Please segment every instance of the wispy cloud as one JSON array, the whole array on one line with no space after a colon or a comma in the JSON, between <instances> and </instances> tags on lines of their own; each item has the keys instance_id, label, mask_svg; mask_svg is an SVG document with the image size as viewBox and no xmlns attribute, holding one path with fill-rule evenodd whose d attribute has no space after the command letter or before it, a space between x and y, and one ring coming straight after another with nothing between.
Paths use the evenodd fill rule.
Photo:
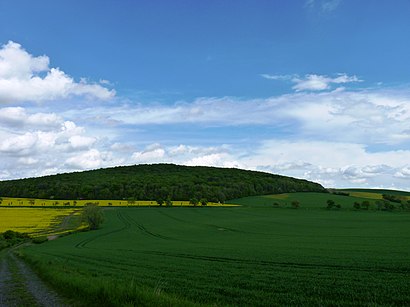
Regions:
<instances>
[{"instance_id":1,"label":"wispy cloud","mask_svg":"<svg viewBox=\"0 0 410 307\"><path fill-rule=\"evenodd\" d=\"M340 74L336 77L330 77L323 75L312 74L308 74L301 78L292 78L292 82L296 84L292 87L297 91L306 91L304 90L313 91L320 91L330 89L332 84L342 84L355 82L359 82L363 81L356 76L349 76L346 74Z\"/></svg>"},{"instance_id":2,"label":"wispy cloud","mask_svg":"<svg viewBox=\"0 0 410 307\"><path fill-rule=\"evenodd\" d=\"M311 9L317 9L321 11L319 12L325 13L329 13L336 10L342 2L342 0L306 0L305 3L305 7Z\"/></svg>"},{"instance_id":3,"label":"wispy cloud","mask_svg":"<svg viewBox=\"0 0 410 307\"><path fill-rule=\"evenodd\" d=\"M266 79L271 80L288 81L294 84L293 89L297 91L320 91L332 89L332 85L336 85L357 82L363 82L356 75L350 76L345 73L340 73L335 77L331 77L324 75L312 74L308 74L302 77L296 74L292 75L281 75L261 74L260 76Z\"/></svg>"},{"instance_id":4,"label":"wispy cloud","mask_svg":"<svg viewBox=\"0 0 410 307\"><path fill-rule=\"evenodd\" d=\"M261 74L260 76L266 79L271 80L290 80L296 76L294 75L277 75L265 74Z\"/></svg>"}]
</instances>

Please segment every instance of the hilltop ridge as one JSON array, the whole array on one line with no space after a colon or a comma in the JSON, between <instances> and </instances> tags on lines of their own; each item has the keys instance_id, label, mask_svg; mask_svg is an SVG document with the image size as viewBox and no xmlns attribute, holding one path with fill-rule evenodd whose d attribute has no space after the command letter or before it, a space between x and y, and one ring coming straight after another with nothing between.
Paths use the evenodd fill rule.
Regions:
<instances>
[{"instance_id":1,"label":"hilltop ridge","mask_svg":"<svg viewBox=\"0 0 410 307\"><path fill-rule=\"evenodd\" d=\"M291 192L326 192L325 188L319 184L302 179L298 179L269 173L231 168L223 168L199 166L186 166L171 164L143 164L130 166L121 166L80 172L68 173L32 178L4 181L0 181L0 195L11 197L71 199L127 199L132 198L142 200L150 200L160 198L168 198L182 200L194 197L205 198L210 201L224 201L230 199L248 196L267 194Z\"/></svg>"}]
</instances>

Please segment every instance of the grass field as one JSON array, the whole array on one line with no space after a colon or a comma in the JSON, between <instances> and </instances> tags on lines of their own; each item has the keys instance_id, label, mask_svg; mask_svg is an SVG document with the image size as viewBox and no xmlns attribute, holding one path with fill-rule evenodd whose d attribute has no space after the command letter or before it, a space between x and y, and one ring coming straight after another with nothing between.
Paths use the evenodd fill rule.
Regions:
<instances>
[{"instance_id":1,"label":"grass field","mask_svg":"<svg viewBox=\"0 0 410 307\"><path fill-rule=\"evenodd\" d=\"M324 193L315 193L293 193L246 197L246 198L232 200L231 203L239 204L244 206L259 207L272 207L274 203L278 203L282 207L291 207L292 201L300 201L300 209L310 209L325 208L327 205L327 200L332 199L336 203L341 205L342 209L349 209L353 208L353 203L356 201L361 202L369 199L361 195L359 196L346 196L336 195Z\"/></svg>"},{"instance_id":2,"label":"grass field","mask_svg":"<svg viewBox=\"0 0 410 307\"><path fill-rule=\"evenodd\" d=\"M289 196L279 201L289 201L294 197L302 202L301 209L273 208L270 204L275 197L257 197L240 200L242 207L210 208L105 208L106 221L100 230L83 233L78 233L39 245L25 248L22 253L44 277L70 296L75 296L86 304L123 305L189 305L272 306L276 305L295 306L405 306L410 300L410 285L408 278L410 271L410 214L405 212L360 211L346 210L335 211L322 209L328 197L306 193ZM345 196L331 196L341 200L350 198Z\"/></svg>"}]
</instances>

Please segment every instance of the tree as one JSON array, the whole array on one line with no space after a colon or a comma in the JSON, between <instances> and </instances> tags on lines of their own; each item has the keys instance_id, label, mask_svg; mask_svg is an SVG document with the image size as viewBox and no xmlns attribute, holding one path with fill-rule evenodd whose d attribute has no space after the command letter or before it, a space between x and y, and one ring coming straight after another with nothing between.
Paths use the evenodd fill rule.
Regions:
<instances>
[{"instance_id":1,"label":"tree","mask_svg":"<svg viewBox=\"0 0 410 307\"><path fill-rule=\"evenodd\" d=\"M164 200L161 198L160 198L156 200L157 204L160 206L162 206L164 204Z\"/></svg>"},{"instance_id":2,"label":"tree","mask_svg":"<svg viewBox=\"0 0 410 307\"><path fill-rule=\"evenodd\" d=\"M335 201L331 199L327 200L327 209L330 209L334 207L335 205Z\"/></svg>"},{"instance_id":3,"label":"tree","mask_svg":"<svg viewBox=\"0 0 410 307\"><path fill-rule=\"evenodd\" d=\"M171 207L173 204L173 203L170 197L168 197L165 202L165 203L167 207Z\"/></svg>"},{"instance_id":4,"label":"tree","mask_svg":"<svg viewBox=\"0 0 410 307\"><path fill-rule=\"evenodd\" d=\"M195 206L198 204L198 200L196 198L192 198L192 200L191 198L189 203Z\"/></svg>"},{"instance_id":5,"label":"tree","mask_svg":"<svg viewBox=\"0 0 410 307\"><path fill-rule=\"evenodd\" d=\"M378 199L375 203L377 210L382 210L383 206L383 202L379 200Z\"/></svg>"},{"instance_id":6,"label":"tree","mask_svg":"<svg viewBox=\"0 0 410 307\"><path fill-rule=\"evenodd\" d=\"M370 206L370 202L366 200L367 201L363 201L361 205L363 209L368 210Z\"/></svg>"},{"instance_id":7,"label":"tree","mask_svg":"<svg viewBox=\"0 0 410 307\"><path fill-rule=\"evenodd\" d=\"M87 203L84 208L82 214L83 221L87 223L88 224L90 229L93 230L98 229L103 222L104 218L102 210L98 205L91 203Z\"/></svg>"},{"instance_id":8,"label":"tree","mask_svg":"<svg viewBox=\"0 0 410 307\"><path fill-rule=\"evenodd\" d=\"M300 207L300 202L296 200L292 201L291 204L292 208L296 209Z\"/></svg>"},{"instance_id":9,"label":"tree","mask_svg":"<svg viewBox=\"0 0 410 307\"><path fill-rule=\"evenodd\" d=\"M360 209L360 203L356 201L355 201L353 205L354 208L356 209Z\"/></svg>"},{"instance_id":10,"label":"tree","mask_svg":"<svg viewBox=\"0 0 410 307\"><path fill-rule=\"evenodd\" d=\"M205 198L202 198L200 201L200 202L202 206L206 206L208 202Z\"/></svg>"}]
</instances>

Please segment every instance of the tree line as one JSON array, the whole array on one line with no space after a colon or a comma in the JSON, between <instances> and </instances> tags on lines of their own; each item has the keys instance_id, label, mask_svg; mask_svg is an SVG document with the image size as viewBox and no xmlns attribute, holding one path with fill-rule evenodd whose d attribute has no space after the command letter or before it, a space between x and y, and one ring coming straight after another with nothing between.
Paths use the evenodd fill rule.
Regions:
<instances>
[{"instance_id":1,"label":"tree line","mask_svg":"<svg viewBox=\"0 0 410 307\"><path fill-rule=\"evenodd\" d=\"M175 200L204 199L214 202L224 202L230 199L257 195L292 192L327 192L320 184L305 180L262 172L252 171L230 168L202 167L193 167L170 164L155 164L151 165L143 165L125 166L95 170L16 180L0 181L0 195L11 197L54 199L134 199L138 200L171 199Z\"/></svg>"}]
</instances>

